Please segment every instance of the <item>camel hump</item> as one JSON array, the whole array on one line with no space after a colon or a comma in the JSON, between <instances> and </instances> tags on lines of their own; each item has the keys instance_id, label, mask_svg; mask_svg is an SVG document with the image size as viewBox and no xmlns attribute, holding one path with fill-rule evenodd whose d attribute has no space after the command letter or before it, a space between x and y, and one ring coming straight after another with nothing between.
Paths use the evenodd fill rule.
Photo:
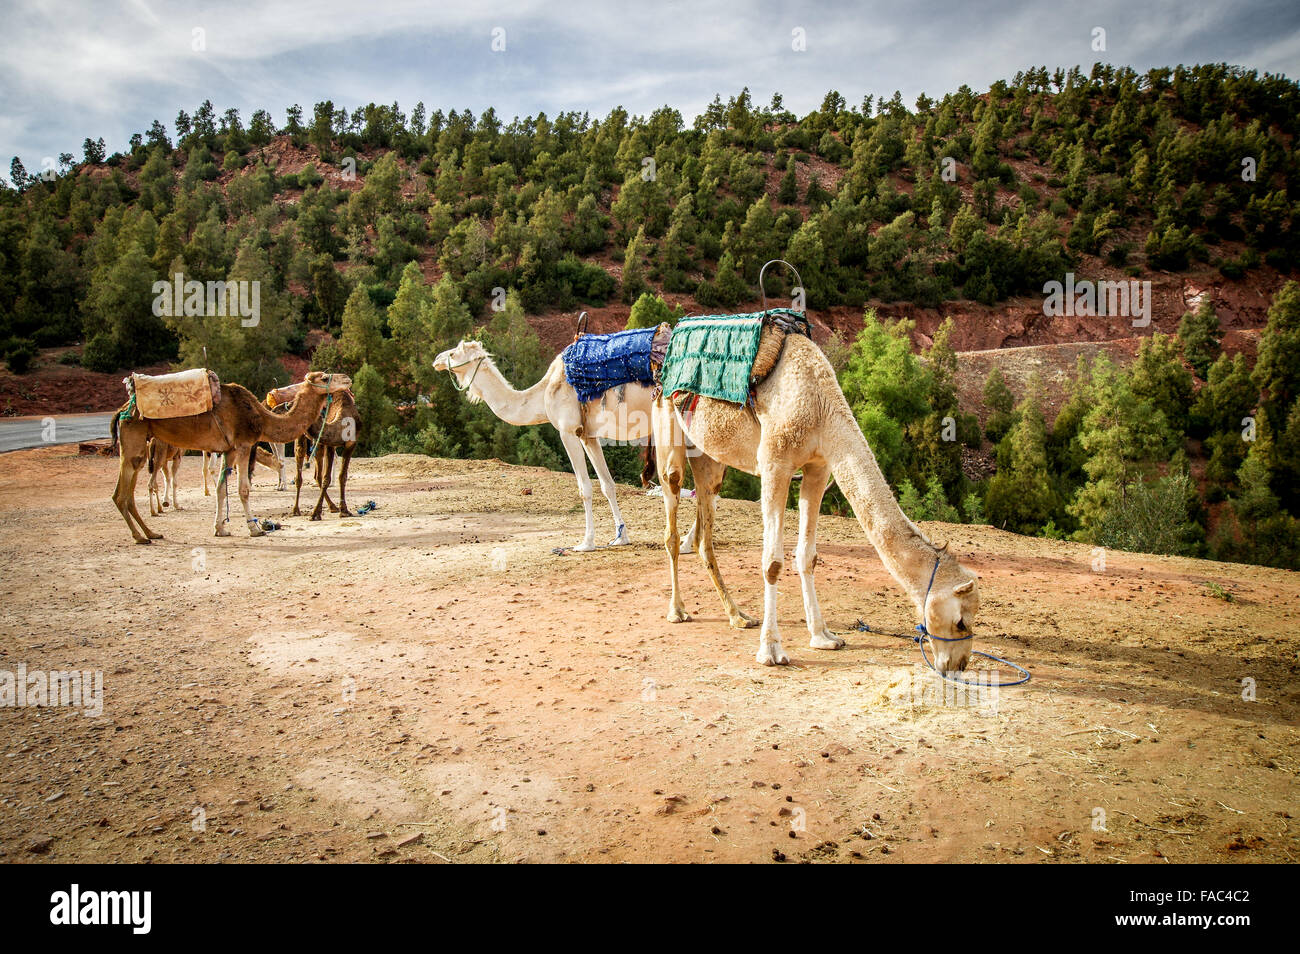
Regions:
<instances>
[{"instance_id":1,"label":"camel hump","mask_svg":"<svg viewBox=\"0 0 1300 954\"><path fill-rule=\"evenodd\" d=\"M787 332L772 324L765 324L762 330L757 351L751 371L751 384L758 384L767 378L774 369L782 354Z\"/></svg>"}]
</instances>

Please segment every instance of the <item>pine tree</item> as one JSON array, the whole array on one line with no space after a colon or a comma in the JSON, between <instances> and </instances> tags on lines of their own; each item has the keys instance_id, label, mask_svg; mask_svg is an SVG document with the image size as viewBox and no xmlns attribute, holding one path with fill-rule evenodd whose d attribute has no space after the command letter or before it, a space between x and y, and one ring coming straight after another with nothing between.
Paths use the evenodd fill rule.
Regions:
<instances>
[{"instance_id":1,"label":"pine tree","mask_svg":"<svg viewBox=\"0 0 1300 954\"><path fill-rule=\"evenodd\" d=\"M626 329L642 329L656 327L665 321L674 326L684 313L680 307L671 306L660 297L647 291L641 295L632 307Z\"/></svg>"},{"instance_id":2,"label":"pine tree","mask_svg":"<svg viewBox=\"0 0 1300 954\"><path fill-rule=\"evenodd\" d=\"M352 377L352 390L360 423L357 433L359 454L373 453L379 441L388 430L398 424L399 419L394 403L388 395L384 376L369 364L363 364Z\"/></svg>"},{"instance_id":3,"label":"pine tree","mask_svg":"<svg viewBox=\"0 0 1300 954\"><path fill-rule=\"evenodd\" d=\"M85 330L87 342L82 361L94 371L114 371L126 366L137 367L174 354L175 340L153 310L155 295L152 287L157 275L140 241L128 240L121 253L111 265L97 268L91 280L85 304Z\"/></svg>"},{"instance_id":4,"label":"pine tree","mask_svg":"<svg viewBox=\"0 0 1300 954\"><path fill-rule=\"evenodd\" d=\"M985 434L993 444L999 443L1015 423L1013 412L1015 397L1008 386L999 366L995 364L986 378L983 390L983 402L988 414L984 427Z\"/></svg>"},{"instance_id":5,"label":"pine tree","mask_svg":"<svg viewBox=\"0 0 1300 954\"><path fill-rule=\"evenodd\" d=\"M260 397L272 388L288 383L288 375L278 357L288 349L289 335L297 317L291 299L274 290L271 267L265 251L250 242L241 246L229 273L222 277L229 283L244 282L250 290L256 282L258 310L256 318L243 316L228 306L224 310L230 314L174 315L165 319L179 338L180 363L185 367L208 367L217 372L223 380L238 382ZM234 288L228 288L229 303L239 294Z\"/></svg>"},{"instance_id":6,"label":"pine tree","mask_svg":"<svg viewBox=\"0 0 1300 954\"><path fill-rule=\"evenodd\" d=\"M928 374L912 352L910 340L911 322L899 322L887 325L879 321L873 309L865 311L863 327L854 341L840 380L843 392L886 478L897 485L905 474L911 461L904 437L906 426L930 413Z\"/></svg>"},{"instance_id":7,"label":"pine tree","mask_svg":"<svg viewBox=\"0 0 1300 954\"><path fill-rule=\"evenodd\" d=\"M1198 394L1190 415L1195 431L1205 435L1205 448L1211 453L1205 476L1211 487L1211 498L1218 497L1234 480L1249 447L1245 439L1247 420L1258 400L1258 392L1251 379L1250 369L1243 355L1239 353L1230 359L1222 352L1208 370L1207 381Z\"/></svg>"},{"instance_id":8,"label":"pine tree","mask_svg":"<svg viewBox=\"0 0 1300 954\"><path fill-rule=\"evenodd\" d=\"M713 280L718 304L728 308L733 307L752 294L751 287L740 277L733 254L729 251L722 254Z\"/></svg>"},{"instance_id":9,"label":"pine tree","mask_svg":"<svg viewBox=\"0 0 1300 954\"><path fill-rule=\"evenodd\" d=\"M797 164L791 159L788 164L787 170L780 183L777 195L777 201L783 204L792 205L797 201L797 181L796 170Z\"/></svg>"},{"instance_id":10,"label":"pine tree","mask_svg":"<svg viewBox=\"0 0 1300 954\"><path fill-rule=\"evenodd\" d=\"M648 252L648 244L644 227L639 227L636 233L627 246L625 253L621 289L622 300L628 304L634 303L639 296L649 288L645 273L645 258Z\"/></svg>"},{"instance_id":11,"label":"pine tree","mask_svg":"<svg viewBox=\"0 0 1300 954\"><path fill-rule=\"evenodd\" d=\"M1162 411L1168 424L1179 434L1184 433L1188 419L1188 412L1193 396L1193 378L1183 365L1176 340L1158 332L1142 341L1130 372L1130 385L1135 395L1150 400L1155 407Z\"/></svg>"},{"instance_id":12,"label":"pine tree","mask_svg":"<svg viewBox=\"0 0 1300 954\"><path fill-rule=\"evenodd\" d=\"M1219 320L1208 295L1205 295L1195 311L1185 313L1179 325L1178 336L1182 343L1184 356L1203 380L1207 379L1209 368L1219 355L1222 336Z\"/></svg>"},{"instance_id":13,"label":"pine tree","mask_svg":"<svg viewBox=\"0 0 1300 954\"><path fill-rule=\"evenodd\" d=\"M1289 281L1277 292L1269 309L1267 325L1259 341L1257 359L1253 375L1256 385L1264 395L1263 404L1272 420L1281 423L1285 418L1286 411L1300 394L1300 283Z\"/></svg>"},{"instance_id":14,"label":"pine tree","mask_svg":"<svg viewBox=\"0 0 1300 954\"><path fill-rule=\"evenodd\" d=\"M1016 408L1015 424L999 445L998 456L999 469L990 480L985 499L985 508L991 525L1022 534L1036 534L1050 521L1060 516L1061 502L1051 480L1048 464L1046 425L1042 409L1044 397L1041 382L1036 377L1031 382L1025 397Z\"/></svg>"},{"instance_id":15,"label":"pine tree","mask_svg":"<svg viewBox=\"0 0 1300 954\"><path fill-rule=\"evenodd\" d=\"M1108 511L1120 504L1133 486L1151 472L1155 463L1164 461L1175 447L1176 438L1163 413L1153 402L1134 393L1127 375L1117 369L1103 354L1094 362L1090 387L1092 406L1082 422L1078 437L1081 448L1089 455L1083 467L1087 480L1068 509L1081 523L1080 539L1092 542Z\"/></svg>"},{"instance_id":16,"label":"pine tree","mask_svg":"<svg viewBox=\"0 0 1300 954\"><path fill-rule=\"evenodd\" d=\"M578 204L568 242L570 249L580 255L599 251L606 243L606 233L607 219L599 210L595 197L590 194L585 194Z\"/></svg>"},{"instance_id":17,"label":"pine tree","mask_svg":"<svg viewBox=\"0 0 1300 954\"><path fill-rule=\"evenodd\" d=\"M387 342L383 334L384 317L363 285L357 285L348 298L342 315L340 336L337 343L338 353L343 365L336 370L355 376L363 365L368 365L380 373L389 366Z\"/></svg>"}]
</instances>

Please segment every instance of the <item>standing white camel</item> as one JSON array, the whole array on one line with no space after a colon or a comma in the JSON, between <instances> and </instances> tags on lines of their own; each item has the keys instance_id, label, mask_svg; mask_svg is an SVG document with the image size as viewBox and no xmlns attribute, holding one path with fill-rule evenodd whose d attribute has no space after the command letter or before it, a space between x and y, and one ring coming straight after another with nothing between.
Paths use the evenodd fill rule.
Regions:
<instances>
[{"instance_id":1,"label":"standing white camel","mask_svg":"<svg viewBox=\"0 0 1300 954\"><path fill-rule=\"evenodd\" d=\"M798 543L793 557L800 577L811 647L836 650L845 644L825 626L815 590L816 528L821 499L832 473L886 568L911 599L932 643L936 667L942 671L965 670L971 650L971 625L980 607L976 577L942 546L935 546L899 507L855 419L828 360L810 338L764 328L754 366L760 380L754 388L752 407L703 397L676 406L667 394L656 402L654 442L666 509L665 547L668 551L672 594L668 620L687 620L678 585L676 510L687 463L683 431L702 454L690 460L696 484L699 551L734 627L754 625L733 602L720 576L712 548L713 500L720 488L725 464L762 478L764 611L757 660L765 665L788 664L777 623L777 583L784 563L783 532L788 489L794 474L801 470Z\"/></svg>"},{"instance_id":2,"label":"standing white camel","mask_svg":"<svg viewBox=\"0 0 1300 954\"><path fill-rule=\"evenodd\" d=\"M626 545L631 542L616 497L616 485L608 469L600 443L601 439L625 442L643 441L649 438L654 401L651 389L632 382L606 392L598 402L582 403L566 378L562 358L557 356L542 379L524 391L515 390L503 376L480 341L468 339L436 356L433 365L435 370L451 372L457 389L465 392L471 403L484 402L500 420L519 426L549 423L556 428L570 461L584 505L585 530L583 539L571 549L582 553L596 549L591 484L584 453L596 470L600 487L611 508L616 534L610 546ZM693 528L682 547L688 552L693 548L697 532Z\"/></svg>"}]
</instances>

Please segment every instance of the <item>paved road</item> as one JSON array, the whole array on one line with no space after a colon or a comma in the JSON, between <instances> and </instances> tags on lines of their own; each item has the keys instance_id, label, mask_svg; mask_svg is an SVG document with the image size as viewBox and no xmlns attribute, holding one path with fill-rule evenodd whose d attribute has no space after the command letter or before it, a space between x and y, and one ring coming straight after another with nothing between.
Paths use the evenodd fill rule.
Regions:
<instances>
[{"instance_id":1,"label":"paved road","mask_svg":"<svg viewBox=\"0 0 1300 954\"><path fill-rule=\"evenodd\" d=\"M51 444L67 444L108 438L112 412L107 413L0 419L0 453Z\"/></svg>"}]
</instances>

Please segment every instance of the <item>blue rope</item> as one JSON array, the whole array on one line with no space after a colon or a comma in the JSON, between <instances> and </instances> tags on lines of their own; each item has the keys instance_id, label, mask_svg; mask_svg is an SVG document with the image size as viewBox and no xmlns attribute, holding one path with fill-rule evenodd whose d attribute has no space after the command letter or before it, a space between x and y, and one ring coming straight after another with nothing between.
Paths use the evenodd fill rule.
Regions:
<instances>
[{"instance_id":1,"label":"blue rope","mask_svg":"<svg viewBox=\"0 0 1300 954\"><path fill-rule=\"evenodd\" d=\"M896 634L904 638L910 638L919 645L924 663L942 678L948 681L972 687L1000 688L1016 686L1029 681L1032 676L1026 669L1008 660L985 652L972 650L972 654L986 658L1014 669L1022 674L1022 678L1012 682L991 683L975 682L950 675L946 672L937 669L926 653L924 642L927 638L933 641L956 642L973 639L973 635L962 637L938 637L929 633L924 621L926 605L941 559L937 557L927 588L922 607L923 621L914 628L920 635L908 637L904 634Z\"/></svg>"}]
</instances>

